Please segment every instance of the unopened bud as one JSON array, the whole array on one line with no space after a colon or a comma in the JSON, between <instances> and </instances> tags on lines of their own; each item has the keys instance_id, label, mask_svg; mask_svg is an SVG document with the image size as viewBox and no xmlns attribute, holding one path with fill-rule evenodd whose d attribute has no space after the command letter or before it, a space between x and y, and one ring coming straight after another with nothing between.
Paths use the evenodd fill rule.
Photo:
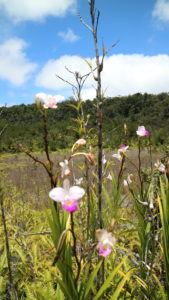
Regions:
<instances>
[{"instance_id":1,"label":"unopened bud","mask_svg":"<svg viewBox=\"0 0 169 300\"><path fill-rule=\"evenodd\" d=\"M76 147L82 146L86 145L86 140L84 139L80 139L78 140L74 143L74 144L72 148L72 153Z\"/></svg>"},{"instance_id":2,"label":"unopened bud","mask_svg":"<svg viewBox=\"0 0 169 300\"><path fill-rule=\"evenodd\" d=\"M125 122L124 124L124 128L125 136L127 133L127 126Z\"/></svg>"}]
</instances>

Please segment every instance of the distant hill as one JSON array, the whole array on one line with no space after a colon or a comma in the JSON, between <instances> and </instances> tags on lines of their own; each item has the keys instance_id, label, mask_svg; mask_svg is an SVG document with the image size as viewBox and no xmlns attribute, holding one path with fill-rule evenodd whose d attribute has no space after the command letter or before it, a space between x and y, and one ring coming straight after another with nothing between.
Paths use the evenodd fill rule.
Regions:
<instances>
[{"instance_id":1,"label":"distant hill","mask_svg":"<svg viewBox=\"0 0 169 300\"><path fill-rule=\"evenodd\" d=\"M123 97L107 98L104 100L103 111L103 127L104 147L113 149L125 142L126 138L124 135L124 123L127 124L128 130L127 143L133 146L136 142L136 131L138 126L143 125L152 133L151 140L154 147L159 147L169 144L169 94L163 93L156 95L135 93L135 95ZM39 151L43 150L43 139L42 122L41 117L37 109L35 104L29 105L22 105L7 107L0 107L0 132L7 123L7 127L1 137L0 144L0 152L15 152L19 151L18 144L22 143L31 151ZM71 129L76 126L74 120L77 116L76 111L67 104L74 104L73 99L59 104L56 110L49 109L48 114L49 144L51 151L55 151L59 149L63 149L70 148L75 140L79 138L78 133ZM96 134L97 134L95 101L89 101L84 102L84 110L86 115L90 115L89 124L89 128L93 128L90 134L91 143L95 146L97 141Z\"/></svg>"}]
</instances>

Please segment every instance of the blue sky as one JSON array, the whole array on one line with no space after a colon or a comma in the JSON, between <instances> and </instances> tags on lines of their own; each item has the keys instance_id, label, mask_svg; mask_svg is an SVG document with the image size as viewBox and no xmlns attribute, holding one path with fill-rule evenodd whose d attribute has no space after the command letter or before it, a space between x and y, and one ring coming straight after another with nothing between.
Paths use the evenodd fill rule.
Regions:
<instances>
[{"instance_id":1,"label":"blue sky","mask_svg":"<svg viewBox=\"0 0 169 300\"><path fill-rule=\"evenodd\" d=\"M79 11L86 22L90 24L88 0L0 0L0 105L33 104L36 93L42 92L55 95L62 95L66 99L72 96L72 91L68 85L56 78L57 74L69 81L74 82L70 74L65 69L65 65L73 71L80 71L82 75L89 72L88 67L81 57L90 60L94 67L94 51L91 33L80 22L76 12ZM157 93L169 91L169 0L96 0L96 6L100 11L99 35L100 45L103 39L107 48L113 43L118 42L105 59L104 70L102 75L103 91L106 96L127 95L139 92ZM92 99L95 95L94 81L91 76L84 87L83 96L84 100L87 98Z\"/></svg>"}]
</instances>

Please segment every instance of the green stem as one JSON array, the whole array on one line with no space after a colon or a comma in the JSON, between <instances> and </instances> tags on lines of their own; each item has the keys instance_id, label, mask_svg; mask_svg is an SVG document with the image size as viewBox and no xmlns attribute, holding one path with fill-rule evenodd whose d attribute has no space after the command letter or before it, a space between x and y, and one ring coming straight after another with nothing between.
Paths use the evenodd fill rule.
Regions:
<instances>
[{"instance_id":1,"label":"green stem","mask_svg":"<svg viewBox=\"0 0 169 300\"><path fill-rule=\"evenodd\" d=\"M77 266L77 274L75 278L75 284L77 288L77 283L80 273L81 268L81 264L78 258L77 249L77 242L75 233L74 228L74 224L73 213L70 213L71 219L71 231L73 238L73 254L75 258Z\"/></svg>"}]
</instances>

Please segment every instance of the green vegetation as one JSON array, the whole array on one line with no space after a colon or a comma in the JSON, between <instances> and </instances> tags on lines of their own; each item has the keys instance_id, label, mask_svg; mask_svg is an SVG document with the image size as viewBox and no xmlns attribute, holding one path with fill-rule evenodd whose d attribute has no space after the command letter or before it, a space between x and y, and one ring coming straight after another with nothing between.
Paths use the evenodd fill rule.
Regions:
<instances>
[{"instance_id":1,"label":"green vegetation","mask_svg":"<svg viewBox=\"0 0 169 300\"><path fill-rule=\"evenodd\" d=\"M103 105L103 128L104 148L109 148L109 149L118 147L124 137L124 122L128 128L128 142L131 146L135 144L135 133L138 125L144 125L152 133L151 142L154 147L159 147L167 145L169 141L168 133L169 123L169 96L166 92L158 95L145 94L143 95L139 93L131 96L110 98L105 98ZM38 111L35 104L30 105L23 105L8 107L0 107L0 131L7 125L0 142L0 152L8 152L15 153L19 151L18 145L21 143L31 151L42 151L43 147L42 122ZM48 121L49 143L49 147L52 152L60 149L68 149L79 136L78 132L74 130L75 124L76 112L69 104L75 104L75 100L70 100L59 104L57 109L53 110L49 108L47 117ZM85 115L90 115L88 127L92 129L90 134L93 145L97 146L96 135L96 120L95 101L88 101L83 104Z\"/></svg>"}]
</instances>

